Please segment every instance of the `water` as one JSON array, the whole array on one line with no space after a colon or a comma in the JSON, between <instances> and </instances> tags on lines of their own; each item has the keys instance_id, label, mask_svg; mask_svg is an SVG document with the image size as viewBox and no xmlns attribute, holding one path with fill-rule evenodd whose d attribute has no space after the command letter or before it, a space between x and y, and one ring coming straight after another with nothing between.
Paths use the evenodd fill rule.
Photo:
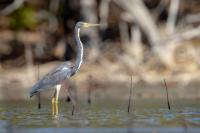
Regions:
<instances>
[{"instance_id":1,"label":"water","mask_svg":"<svg viewBox=\"0 0 200 133\"><path fill-rule=\"evenodd\" d=\"M181 100L171 101L172 108L169 112L166 102L162 100L140 100L134 101L131 106L131 111L129 115L127 112L127 101L119 100L112 100L108 99L106 100L93 100L91 105L88 105L85 100L79 101L79 106L73 117L71 114L71 110L72 108L70 104L60 100L59 105L59 113L56 117L51 114L51 105L50 101L42 101L42 107L39 111L37 108L37 103L31 100L14 102L13 101L5 102L1 102L0 113L0 133L7 132L38 133L42 132L45 133L59 133L63 132L74 133L91 133L95 132L100 133L104 132L105 133L130 133L134 132L139 133L144 133L148 132L153 133L185 133L189 132L194 133L200 133L200 105L197 100Z\"/></svg>"}]
</instances>

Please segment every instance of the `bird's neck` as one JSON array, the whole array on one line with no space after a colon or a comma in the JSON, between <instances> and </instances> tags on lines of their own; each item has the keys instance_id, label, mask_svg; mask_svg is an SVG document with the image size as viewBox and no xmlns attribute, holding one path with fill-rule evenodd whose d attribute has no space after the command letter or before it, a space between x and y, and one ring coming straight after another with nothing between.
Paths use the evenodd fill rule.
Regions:
<instances>
[{"instance_id":1,"label":"bird's neck","mask_svg":"<svg viewBox=\"0 0 200 133\"><path fill-rule=\"evenodd\" d=\"M79 69L82 63L83 53L83 45L80 39L80 28L79 27L75 27L75 32L74 30L75 36L75 38L77 46L77 55L75 65L73 68L73 73L75 74Z\"/></svg>"}]
</instances>

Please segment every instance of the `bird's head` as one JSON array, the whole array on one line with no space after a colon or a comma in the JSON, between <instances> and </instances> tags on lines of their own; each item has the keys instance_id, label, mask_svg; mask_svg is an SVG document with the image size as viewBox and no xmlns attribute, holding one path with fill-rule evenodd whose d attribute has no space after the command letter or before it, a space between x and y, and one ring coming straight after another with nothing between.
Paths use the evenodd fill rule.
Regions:
<instances>
[{"instance_id":1,"label":"bird's head","mask_svg":"<svg viewBox=\"0 0 200 133\"><path fill-rule=\"evenodd\" d=\"M76 25L80 28L87 28L91 27L100 26L100 24L93 24L85 22L78 22Z\"/></svg>"}]
</instances>

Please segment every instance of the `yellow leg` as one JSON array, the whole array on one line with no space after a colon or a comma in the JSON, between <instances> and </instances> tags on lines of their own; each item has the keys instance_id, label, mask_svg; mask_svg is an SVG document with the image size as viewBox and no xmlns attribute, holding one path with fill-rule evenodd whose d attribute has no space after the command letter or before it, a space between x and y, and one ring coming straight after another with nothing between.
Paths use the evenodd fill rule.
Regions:
<instances>
[{"instance_id":1,"label":"yellow leg","mask_svg":"<svg viewBox=\"0 0 200 133\"><path fill-rule=\"evenodd\" d=\"M55 105L55 115L58 115L58 100L56 100Z\"/></svg>"},{"instance_id":2,"label":"yellow leg","mask_svg":"<svg viewBox=\"0 0 200 133\"><path fill-rule=\"evenodd\" d=\"M55 112L55 98L53 96L52 101L52 113L54 116Z\"/></svg>"},{"instance_id":3,"label":"yellow leg","mask_svg":"<svg viewBox=\"0 0 200 133\"><path fill-rule=\"evenodd\" d=\"M57 85L56 88L56 90L52 99L52 114L54 115L58 115L58 101L59 93L61 86L62 85Z\"/></svg>"}]
</instances>

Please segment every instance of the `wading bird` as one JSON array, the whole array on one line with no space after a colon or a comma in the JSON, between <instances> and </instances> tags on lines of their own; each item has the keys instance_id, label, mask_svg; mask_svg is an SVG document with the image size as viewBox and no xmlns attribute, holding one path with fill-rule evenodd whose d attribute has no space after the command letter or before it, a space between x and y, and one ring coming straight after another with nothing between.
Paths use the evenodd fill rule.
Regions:
<instances>
[{"instance_id":1,"label":"wading bird","mask_svg":"<svg viewBox=\"0 0 200 133\"><path fill-rule=\"evenodd\" d=\"M75 64L73 66L73 63L69 62L65 62L51 71L35 84L32 88L30 92L30 98L39 92L50 89L53 87L56 87L55 92L52 98L52 113L57 115L58 113L58 102L59 92L64 81L68 79L78 72L82 63L83 53L83 45L80 39L80 28L86 28L90 27L99 26L99 24L92 24L84 22L78 22L75 27L74 34L75 34L75 38L77 45L77 55Z\"/></svg>"}]
</instances>

